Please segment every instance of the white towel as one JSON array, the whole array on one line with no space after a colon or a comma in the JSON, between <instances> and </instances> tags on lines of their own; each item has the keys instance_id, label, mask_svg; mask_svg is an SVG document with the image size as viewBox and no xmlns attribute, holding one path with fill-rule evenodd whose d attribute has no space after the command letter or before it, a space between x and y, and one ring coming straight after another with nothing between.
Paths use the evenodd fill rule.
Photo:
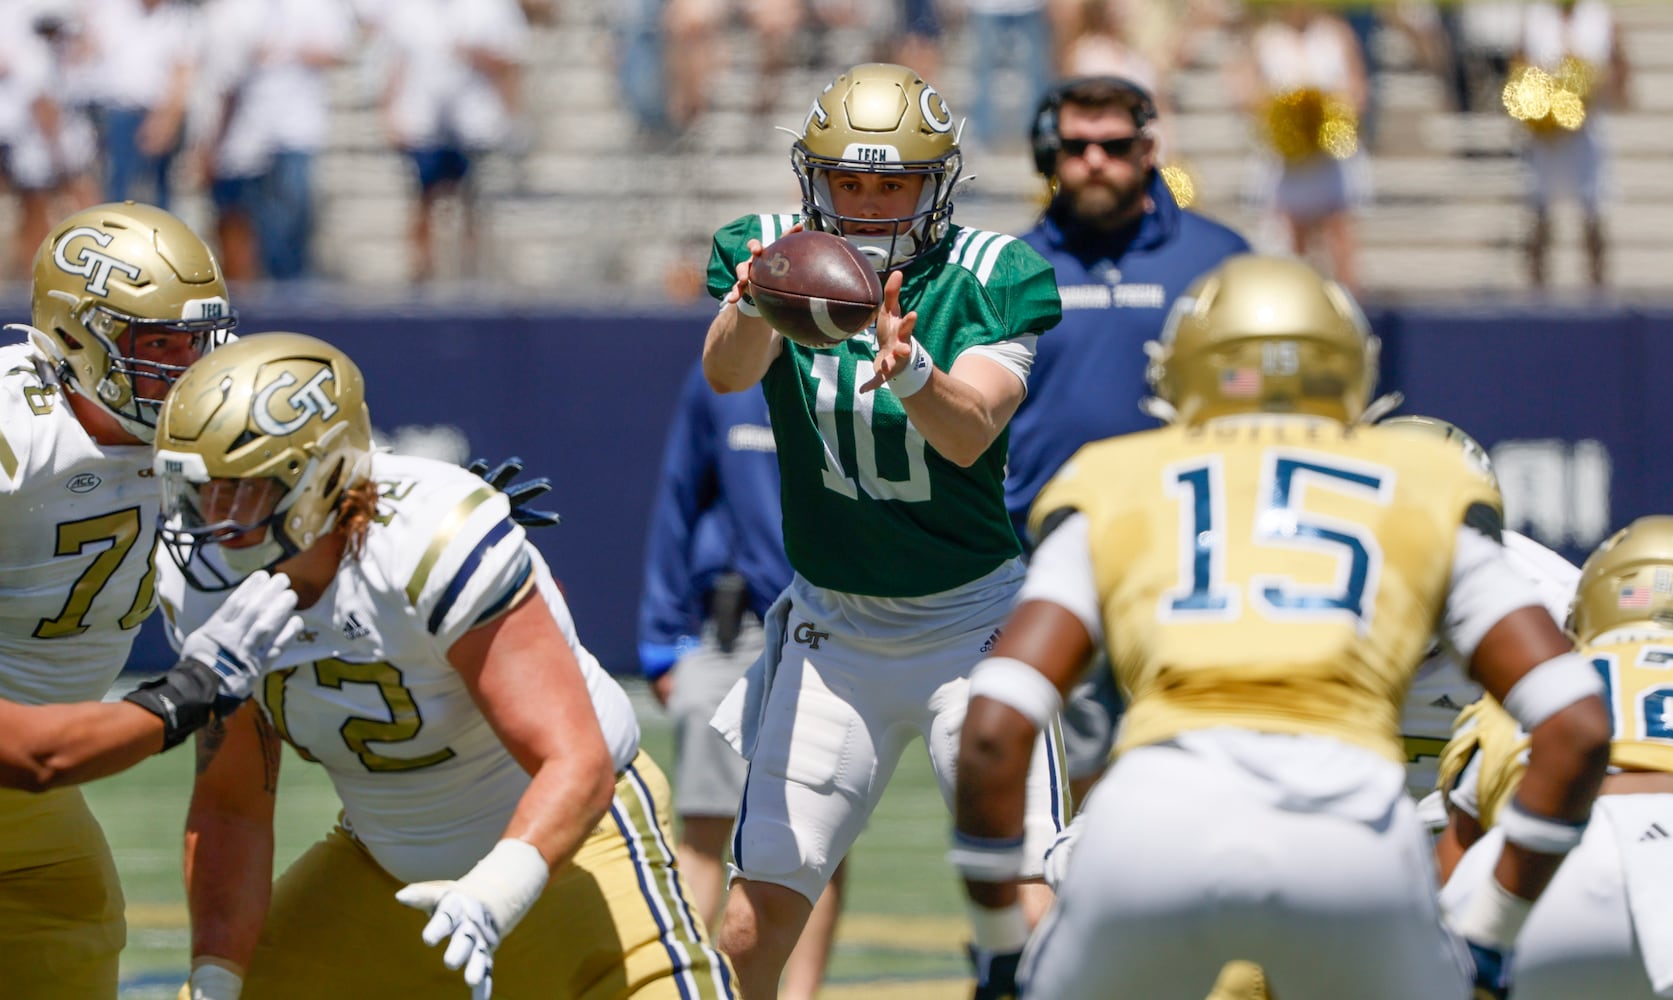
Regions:
<instances>
[{"instance_id":1,"label":"white towel","mask_svg":"<svg viewBox=\"0 0 1673 1000\"><path fill-rule=\"evenodd\" d=\"M733 686L717 708L709 723L746 761L752 758L767 703L767 695L781 659L791 604L790 593L788 589L779 596L768 610L763 621L763 653Z\"/></svg>"},{"instance_id":2,"label":"white towel","mask_svg":"<svg viewBox=\"0 0 1673 1000\"><path fill-rule=\"evenodd\" d=\"M1628 794L1600 796L1594 808L1591 824L1602 822L1611 825L1622 860L1628 904L1648 976L1658 998L1673 998L1673 908L1668 902L1673 895L1673 794Z\"/></svg>"}]
</instances>

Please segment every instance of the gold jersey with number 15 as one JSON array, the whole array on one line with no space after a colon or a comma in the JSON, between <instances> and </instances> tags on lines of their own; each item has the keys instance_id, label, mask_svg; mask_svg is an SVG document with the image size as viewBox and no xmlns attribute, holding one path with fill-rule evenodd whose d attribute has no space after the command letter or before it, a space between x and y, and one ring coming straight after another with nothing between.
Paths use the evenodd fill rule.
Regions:
<instances>
[{"instance_id":1,"label":"gold jersey with number 15","mask_svg":"<svg viewBox=\"0 0 1673 1000\"><path fill-rule=\"evenodd\" d=\"M1332 736L1403 762L1398 726L1404 695L1436 629L1446 599L1458 531L1467 521L1497 531L1499 501L1491 486L1457 449L1438 439L1307 415L1269 413L1227 416L1091 444L1080 451L1041 494L1032 512L1036 535L1065 509L1086 514L1094 576L1110 662L1128 702L1118 749L1163 741L1183 731L1217 726Z\"/></svg>"}]
</instances>

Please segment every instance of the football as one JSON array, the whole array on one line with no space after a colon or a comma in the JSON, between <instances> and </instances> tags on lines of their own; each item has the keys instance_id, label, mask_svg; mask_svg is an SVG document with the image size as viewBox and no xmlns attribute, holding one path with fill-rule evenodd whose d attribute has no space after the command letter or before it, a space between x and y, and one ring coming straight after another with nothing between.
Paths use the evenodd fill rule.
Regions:
<instances>
[{"instance_id":1,"label":"football","mask_svg":"<svg viewBox=\"0 0 1673 1000\"><path fill-rule=\"evenodd\" d=\"M875 269L857 249L840 236L818 231L797 231L770 244L751 269L750 295L763 318L783 335L801 345L815 349L830 347L869 327L882 303L882 287Z\"/></svg>"}]
</instances>

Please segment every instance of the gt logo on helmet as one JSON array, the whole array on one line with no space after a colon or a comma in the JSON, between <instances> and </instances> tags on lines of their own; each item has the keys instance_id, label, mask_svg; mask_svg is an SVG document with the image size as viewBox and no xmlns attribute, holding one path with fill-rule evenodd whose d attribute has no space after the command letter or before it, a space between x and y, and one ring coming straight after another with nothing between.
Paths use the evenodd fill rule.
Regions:
<instances>
[{"instance_id":1,"label":"gt logo on helmet","mask_svg":"<svg viewBox=\"0 0 1673 1000\"><path fill-rule=\"evenodd\" d=\"M324 390L323 383L334 380L331 368L321 368L317 373L284 400L296 411L296 416L288 421L278 419L272 411L272 398L281 390L297 383L296 377L289 372L282 373L273 382L257 391L251 418L259 430L268 435L281 436L293 433L304 425L313 415L318 414L322 420L330 420L340 408Z\"/></svg>"},{"instance_id":2,"label":"gt logo on helmet","mask_svg":"<svg viewBox=\"0 0 1673 1000\"><path fill-rule=\"evenodd\" d=\"M142 273L139 267L120 259L85 246L78 249L74 263L67 257L66 252L71 242L79 237L88 237L101 248L109 245L115 237L92 227L81 226L68 230L54 247L53 260L58 267L68 273L80 275L88 279L86 289L95 295L104 296L109 294L108 282L113 272L120 272L131 281L137 281Z\"/></svg>"},{"instance_id":3,"label":"gt logo on helmet","mask_svg":"<svg viewBox=\"0 0 1673 1000\"><path fill-rule=\"evenodd\" d=\"M945 133L951 131L953 122L950 110L941 96L934 88L926 84L919 97L921 114L927 125L937 133Z\"/></svg>"}]
</instances>

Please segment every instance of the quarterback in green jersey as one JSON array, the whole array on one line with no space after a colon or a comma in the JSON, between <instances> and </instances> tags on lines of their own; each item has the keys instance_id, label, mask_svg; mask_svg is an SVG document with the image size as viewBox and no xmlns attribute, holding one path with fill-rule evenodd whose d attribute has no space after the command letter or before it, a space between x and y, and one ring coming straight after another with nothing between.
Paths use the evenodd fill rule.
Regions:
<instances>
[{"instance_id":1,"label":"quarterback in green jersey","mask_svg":"<svg viewBox=\"0 0 1673 1000\"><path fill-rule=\"evenodd\" d=\"M781 472L785 544L795 578L769 615L766 653L723 705L713 722L751 762L733 840L735 874L720 935L746 997L774 997L781 970L819 892L866 822L908 741L921 734L947 796L971 669L993 642L1024 574L1002 496L1008 421L1023 398L1037 336L1059 322L1060 303L1052 267L1022 240L951 223L962 163L955 122L942 96L908 67L868 63L843 72L817 97L790 156L804 193L801 215L746 215L715 234L709 288L722 304L704 343L704 373L718 392L765 391ZM870 260L884 278L884 303L873 328L833 347L813 350L787 340L761 319L748 298L751 267L766 245L801 226L844 236ZM971 908L978 983L997 997L1028 932L1023 907L1014 897ZM1067 810L1056 747L1048 735L1029 781L1030 827L1019 852L1023 878L1039 878L1043 853ZM1023 900L1035 911L1050 901L1043 885Z\"/></svg>"}]
</instances>

